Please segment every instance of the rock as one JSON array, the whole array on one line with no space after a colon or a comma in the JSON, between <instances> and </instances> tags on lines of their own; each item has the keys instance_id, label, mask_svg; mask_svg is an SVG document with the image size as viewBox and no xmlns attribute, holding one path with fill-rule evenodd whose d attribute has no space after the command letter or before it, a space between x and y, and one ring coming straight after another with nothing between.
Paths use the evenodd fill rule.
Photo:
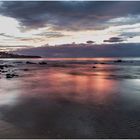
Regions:
<instances>
[{"instance_id":1,"label":"rock","mask_svg":"<svg viewBox=\"0 0 140 140\"><path fill-rule=\"evenodd\" d=\"M10 65L2 64L4 65L0 65L0 69L9 68L7 67L12 67L14 66Z\"/></svg>"},{"instance_id":2,"label":"rock","mask_svg":"<svg viewBox=\"0 0 140 140\"><path fill-rule=\"evenodd\" d=\"M54 64L50 66L54 67L68 67L66 65L62 64Z\"/></svg>"},{"instance_id":3,"label":"rock","mask_svg":"<svg viewBox=\"0 0 140 140\"><path fill-rule=\"evenodd\" d=\"M118 63L124 62L120 59L113 62Z\"/></svg>"},{"instance_id":4,"label":"rock","mask_svg":"<svg viewBox=\"0 0 140 140\"><path fill-rule=\"evenodd\" d=\"M23 71L29 71L29 69L25 69L27 68L23 69Z\"/></svg>"},{"instance_id":5,"label":"rock","mask_svg":"<svg viewBox=\"0 0 140 140\"><path fill-rule=\"evenodd\" d=\"M46 65L47 63L43 61L38 63L41 65Z\"/></svg>"},{"instance_id":6,"label":"rock","mask_svg":"<svg viewBox=\"0 0 140 140\"><path fill-rule=\"evenodd\" d=\"M4 69L4 66L2 65L0 65L0 69Z\"/></svg>"},{"instance_id":7,"label":"rock","mask_svg":"<svg viewBox=\"0 0 140 140\"><path fill-rule=\"evenodd\" d=\"M106 64L103 62L99 63L102 64Z\"/></svg>"},{"instance_id":8,"label":"rock","mask_svg":"<svg viewBox=\"0 0 140 140\"><path fill-rule=\"evenodd\" d=\"M94 64L98 64L98 62L94 62Z\"/></svg>"},{"instance_id":9,"label":"rock","mask_svg":"<svg viewBox=\"0 0 140 140\"><path fill-rule=\"evenodd\" d=\"M27 60L26 64L36 64L36 63L28 61Z\"/></svg>"},{"instance_id":10,"label":"rock","mask_svg":"<svg viewBox=\"0 0 140 140\"><path fill-rule=\"evenodd\" d=\"M6 74L6 78L7 78L10 79L8 78L18 77L18 75L14 74Z\"/></svg>"},{"instance_id":11,"label":"rock","mask_svg":"<svg viewBox=\"0 0 140 140\"><path fill-rule=\"evenodd\" d=\"M6 70L1 70L1 73L6 73L8 71Z\"/></svg>"},{"instance_id":12,"label":"rock","mask_svg":"<svg viewBox=\"0 0 140 140\"><path fill-rule=\"evenodd\" d=\"M24 62L18 61L12 63L21 64Z\"/></svg>"}]
</instances>

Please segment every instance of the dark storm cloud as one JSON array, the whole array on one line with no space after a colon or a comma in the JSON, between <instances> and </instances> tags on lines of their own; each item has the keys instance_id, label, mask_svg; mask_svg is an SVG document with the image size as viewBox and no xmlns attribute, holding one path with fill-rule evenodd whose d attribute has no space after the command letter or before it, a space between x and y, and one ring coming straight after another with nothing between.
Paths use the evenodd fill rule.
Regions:
<instances>
[{"instance_id":1,"label":"dark storm cloud","mask_svg":"<svg viewBox=\"0 0 140 140\"><path fill-rule=\"evenodd\" d=\"M33 2L29 1L30 2L24 1L13 1L15 2L10 1L6 1L1 4L0 14L7 16L16 18L19 22L27 28L37 28L44 27L47 23L47 25L51 25L54 29L63 30L61 29L70 30L75 30L96 29L103 29L109 26L107 22L109 19L121 17L131 15L139 15L140 13L140 2L133 2L129 1L123 2L119 1L113 2L100 1L96 2L92 1L88 2L89 1L79 1L75 2L69 1L43 1L38 2L34 1Z\"/></svg>"},{"instance_id":2,"label":"dark storm cloud","mask_svg":"<svg viewBox=\"0 0 140 140\"><path fill-rule=\"evenodd\" d=\"M116 43L117 42L123 42L124 40L122 38L118 37L112 37L107 40L104 40L104 42Z\"/></svg>"}]
</instances>

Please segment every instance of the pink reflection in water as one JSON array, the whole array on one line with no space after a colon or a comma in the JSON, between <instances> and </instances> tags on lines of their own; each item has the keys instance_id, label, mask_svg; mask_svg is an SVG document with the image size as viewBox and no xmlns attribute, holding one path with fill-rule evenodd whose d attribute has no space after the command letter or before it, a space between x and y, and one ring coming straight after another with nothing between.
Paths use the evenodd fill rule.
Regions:
<instances>
[{"instance_id":1,"label":"pink reflection in water","mask_svg":"<svg viewBox=\"0 0 140 140\"><path fill-rule=\"evenodd\" d=\"M43 68L45 69L40 68L36 70L32 71L29 72L27 76L26 76L21 79L22 85L22 90L24 94L22 95L47 98L55 99L59 99L61 98L73 101L84 103L90 102L100 104L108 103L112 98L114 95L115 88L117 88L117 84L116 81L112 80L105 79L108 74L109 76L109 71L102 71L98 72L85 69L75 68L55 68L52 67L48 68Z\"/></svg>"}]
</instances>

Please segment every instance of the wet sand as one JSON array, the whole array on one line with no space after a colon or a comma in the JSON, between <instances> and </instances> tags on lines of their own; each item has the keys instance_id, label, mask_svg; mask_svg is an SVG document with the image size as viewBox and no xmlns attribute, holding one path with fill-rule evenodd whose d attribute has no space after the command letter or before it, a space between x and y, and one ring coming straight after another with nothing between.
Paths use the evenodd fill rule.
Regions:
<instances>
[{"instance_id":1,"label":"wet sand","mask_svg":"<svg viewBox=\"0 0 140 140\"><path fill-rule=\"evenodd\" d=\"M131 63L116 64L108 63L104 64L91 62L81 63L72 61L63 63L57 62L58 63L47 62L47 64L39 64L37 60L34 64L27 64L25 60L20 63L14 60L12 61L7 61L4 63L13 65L13 67L3 68L8 72L1 72L0 85L0 138L140 138L140 86L140 64L135 65ZM19 75L11 78L6 77L7 73Z\"/></svg>"}]
</instances>

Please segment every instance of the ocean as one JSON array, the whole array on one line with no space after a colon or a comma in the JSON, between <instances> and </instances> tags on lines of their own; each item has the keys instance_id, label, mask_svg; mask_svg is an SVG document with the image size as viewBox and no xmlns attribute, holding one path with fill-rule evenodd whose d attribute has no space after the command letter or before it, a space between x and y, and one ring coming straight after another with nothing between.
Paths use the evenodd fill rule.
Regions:
<instances>
[{"instance_id":1,"label":"ocean","mask_svg":"<svg viewBox=\"0 0 140 140\"><path fill-rule=\"evenodd\" d=\"M1 59L0 61L1 65L10 65L0 72L0 138L108 138L140 138L140 70L140 58L43 58L39 59ZM17 75L17 76L10 78L5 77L10 73ZM39 64L39 62L46 62L43 64Z\"/></svg>"}]
</instances>

